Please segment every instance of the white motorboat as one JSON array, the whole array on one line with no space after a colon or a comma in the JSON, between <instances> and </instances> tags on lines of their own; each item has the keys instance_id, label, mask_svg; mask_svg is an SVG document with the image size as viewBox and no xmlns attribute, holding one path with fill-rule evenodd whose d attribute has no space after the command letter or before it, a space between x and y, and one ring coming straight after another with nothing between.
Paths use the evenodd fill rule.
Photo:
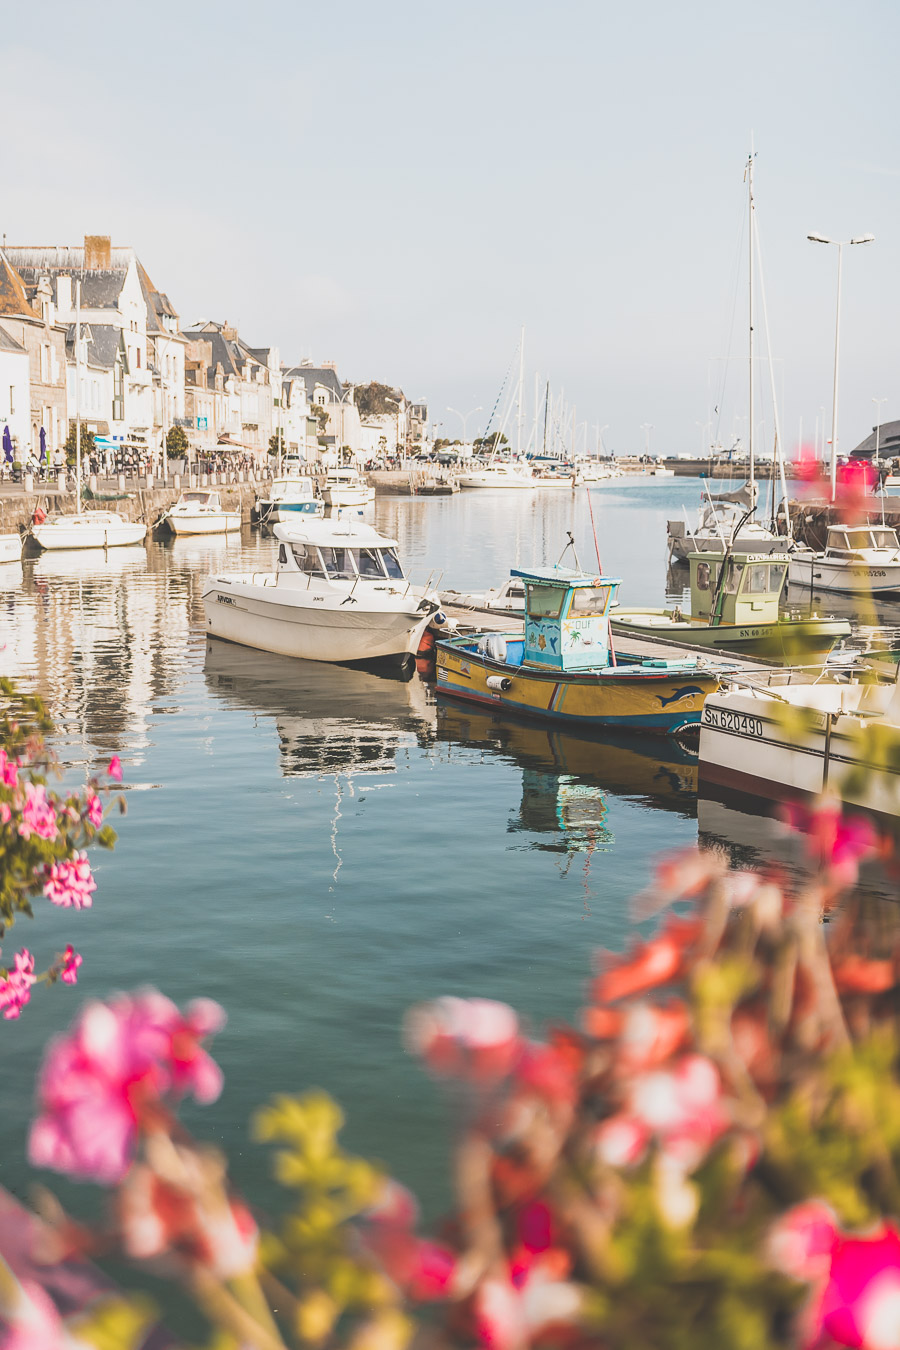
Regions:
<instances>
[{"instance_id":1,"label":"white motorboat","mask_svg":"<svg viewBox=\"0 0 900 1350\"><path fill-rule=\"evenodd\" d=\"M494 461L479 469L475 469L461 475L458 480L461 488L474 489L533 489L538 485L529 465L511 461Z\"/></svg>"},{"instance_id":2,"label":"white motorboat","mask_svg":"<svg viewBox=\"0 0 900 1350\"><path fill-rule=\"evenodd\" d=\"M323 500L328 506L337 507L367 505L375 499L375 488L367 483L356 469L348 467L331 469L327 471L322 493Z\"/></svg>"},{"instance_id":3,"label":"white motorboat","mask_svg":"<svg viewBox=\"0 0 900 1350\"><path fill-rule=\"evenodd\" d=\"M900 815L900 684L825 683L802 680L781 685L734 687L711 694L704 705L699 744L699 781L765 798L790 800L800 796L814 796L831 787L846 801L886 815Z\"/></svg>"},{"instance_id":4,"label":"white motorboat","mask_svg":"<svg viewBox=\"0 0 900 1350\"><path fill-rule=\"evenodd\" d=\"M791 556L788 576L790 585L805 586L813 590L833 591L855 595L866 595L884 592L900 592L900 543L895 530L890 527L867 525L863 526L831 526L827 531L825 551L819 552L798 548Z\"/></svg>"},{"instance_id":5,"label":"white motorboat","mask_svg":"<svg viewBox=\"0 0 900 1350\"><path fill-rule=\"evenodd\" d=\"M0 534L0 564L5 563L19 562L22 556L23 542L23 537L17 533Z\"/></svg>"},{"instance_id":6,"label":"white motorboat","mask_svg":"<svg viewBox=\"0 0 900 1350\"><path fill-rule=\"evenodd\" d=\"M276 571L211 575L202 594L208 634L272 653L327 662L353 662L415 655L425 630L439 611L439 596L428 587L413 587L397 558L397 544L360 520L300 518L291 523L274 526L278 547Z\"/></svg>"},{"instance_id":7,"label":"white motorboat","mask_svg":"<svg viewBox=\"0 0 900 1350\"><path fill-rule=\"evenodd\" d=\"M502 586L477 592L461 592L442 589L442 597L445 604L476 610L487 610L520 618L524 618L525 590L523 579L511 575Z\"/></svg>"},{"instance_id":8,"label":"white motorboat","mask_svg":"<svg viewBox=\"0 0 900 1350\"><path fill-rule=\"evenodd\" d=\"M115 512L98 510L56 515L51 515L42 523L32 525L31 534L42 549L49 550L95 548L99 549L137 544L143 541L146 535L146 525L140 521L132 522Z\"/></svg>"},{"instance_id":9,"label":"white motorboat","mask_svg":"<svg viewBox=\"0 0 900 1350\"><path fill-rule=\"evenodd\" d=\"M176 535L198 535L220 533L241 529L241 515L239 511L228 511L222 506L220 495L217 491L197 489L183 491L177 503L168 510L160 520L161 525L164 521Z\"/></svg>"},{"instance_id":10,"label":"white motorboat","mask_svg":"<svg viewBox=\"0 0 900 1350\"><path fill-rule=\"evenodd\" d=\"M268 492L257 497L255 508L261 521L271 525L290 521L297 515L324 516L324 503L316 494L314 482L310 477L291 477L274 479Z\"/></svg>"}]
</instances>

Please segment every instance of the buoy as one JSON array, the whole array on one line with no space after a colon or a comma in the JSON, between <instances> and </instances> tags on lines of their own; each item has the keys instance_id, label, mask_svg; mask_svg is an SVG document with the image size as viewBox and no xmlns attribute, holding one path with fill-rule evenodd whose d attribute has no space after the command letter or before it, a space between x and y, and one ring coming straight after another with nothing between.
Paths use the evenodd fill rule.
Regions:
<instances>
[{"instance_id":1,"label":"buoy","mask_svg":"<svg viewBox=\"0 0 900 1350\"><path fill-rule=\"evenodd\" d=\"M37 506L32 515L32 525L41 525L46 519L46 512L39 506Z\"/></svg>"},{"instance_id":2,"label":"buoy","mask_svg":"<svg viewBox=\"0 0 900 1350\"><path fill-rule=\"evenodd\" d=\"M435 634L427 628L422 635L417 653L420 656L433 652L435 645Z\"/></svg>"}]
</instances>

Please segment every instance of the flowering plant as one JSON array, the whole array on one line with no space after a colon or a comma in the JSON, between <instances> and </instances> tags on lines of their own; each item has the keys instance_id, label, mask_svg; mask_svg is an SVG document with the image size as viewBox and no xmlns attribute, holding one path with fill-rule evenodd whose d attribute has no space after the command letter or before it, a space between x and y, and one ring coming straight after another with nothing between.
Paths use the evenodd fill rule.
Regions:
<instances>
[{"instance_id":1,"label":"flowering plant","mask_svg":"<svg viewBox=\"0 0 900 1350\"><path fill-rule=\"evenodd\" d=\"M52 726L41 699L18 689L10 680L0 678L0 936L14 924L18 915L32 916L34 902L44 898L59 908L89 909L96 886L85 850L93 843L111 849L117 836L111 827L104 822L103 788L92 778L83 792L56 793L48 788L48 776L59 776L59 765L45 738ZM32 986L39 981L75 984L82 957L68 944L40 974L35 972L35 956L25 947L15 955L12 965L0 966L0 1007L6 1020L16 1019L30 999ZM121 767L116 756L109 766L109 776L121 778Z\"/></svg>"},{"instance_id":2,"label":"flowering plant","mask_svg":"<svg viewBox=\"0 0 900 1350\"><path fill-rule=\"evenodd\" d=\"M416 1202L401 1185L338 1147L339 1110L321 1094L279 1099L256 1117L256 1138L277 1145L276 1176L297 1197L277 1229L268 1231L228 1184L223 1158L186 1134L174 1111L185 1093L211 1103L222 1082L204 1042L223 1022L217 1007L202 1001L182 1012L152 991L89 1006L46 1056L30 1143L33 1162L110 1186L113 1206L105 1229L86 1229L50 1205L43 1249L83 1255L110 1247L181 1280L218 1329L217 1347L351 1346L356 1350L402 1350L411 1342L521 1350L528 1346L636 1350L851 1346L887 1350L900 1346L900 955L894 919L854 893L858 860L886 848L876 834L827 805L796 819L810 840L813 875L794 889L776 875L730 870L720 855L691 850L667 861L635 907L641 921L670 911L652 935L623 956L602 956L576 1027L555 1027L541 1041L530 1036L511 1007L486 1000L445 997L410 1011L405 1027L406 1046L459 1095L464 1111L453 1162L457 1208L434 1238L418 1234ZM27 1290L14 1272L0 1310L15 1335ZM99 1345L82 1317L78 1339Z\"/></svg>"}]
</instances>

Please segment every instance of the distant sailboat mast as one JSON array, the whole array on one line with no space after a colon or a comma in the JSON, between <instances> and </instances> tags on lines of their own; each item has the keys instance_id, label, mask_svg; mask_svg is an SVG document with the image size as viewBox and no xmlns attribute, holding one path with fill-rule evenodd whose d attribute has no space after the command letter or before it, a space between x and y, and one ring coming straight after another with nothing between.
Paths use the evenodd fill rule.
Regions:
<instances>
[{"instance_id":1,"label":"distant sailboat mast","mask_svg":"<svg viewBox=\"0 0 900 1350\"><path fill-rule=\"evenodd\" d=\"M520 344L520 359L518 401L517 434L517 441L516 450L517 458L521 456L522 450L524 411L524 353L525 327L523 326L521 331Z\"/></svg>"},{"instance_id":2,"label":"distant sailboat mast","mask_svg":"<svg viewBox=\"0 0 900 1350\"><path fill-rule=\"evenodd\" d=\"M754 155L751 136L751 149L747 164L745 177L748 184L749 238L749 405L748 428L749 480L752 500L754 493L755 474L754 467L754 283L754 233L753 161Z\"/></svg>"},{"instance_id":3,"label":"distant sailboat mast","mask_svg":"<svg viewBox=\"0 0 900 1350\"><path fill-rule=\"evenodd\" d=\"M81 323L80 309L81 305L81 280L76 278L75 303L75 403L76 425L76 513L81 510L82 484L81 443L80 395Z\"/></svg>"}]
</instances>

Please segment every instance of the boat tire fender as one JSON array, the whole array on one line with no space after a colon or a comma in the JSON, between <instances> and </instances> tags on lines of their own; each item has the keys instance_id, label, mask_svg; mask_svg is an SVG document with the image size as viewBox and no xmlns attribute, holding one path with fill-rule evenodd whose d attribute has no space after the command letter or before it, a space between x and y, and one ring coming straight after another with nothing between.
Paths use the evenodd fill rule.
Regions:
<instances>
[{"instance_id":1,"label":"boat tire fender","mask_svg":"<svg viewBox=\"0 0 900 1350\"><path fill-rule=\"evenodd\" d=\"M502 692L507 692L512 686L512 681L508 677L492 675L487 677L486 684L489 689Z\"/></svg>"}]
</instances>

